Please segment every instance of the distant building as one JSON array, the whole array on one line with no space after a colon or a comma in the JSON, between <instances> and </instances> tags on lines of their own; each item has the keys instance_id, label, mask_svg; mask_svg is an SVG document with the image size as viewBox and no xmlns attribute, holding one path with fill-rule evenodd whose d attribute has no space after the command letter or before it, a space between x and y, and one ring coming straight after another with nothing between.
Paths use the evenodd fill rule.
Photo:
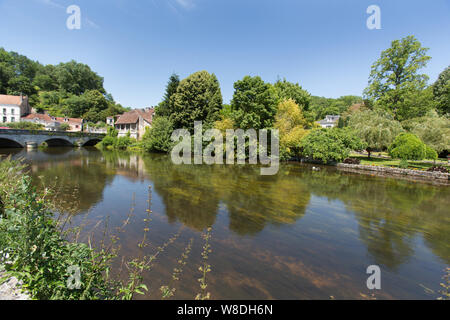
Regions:
<instances>
[{"instance_id":1,"label":"distant building","mask_svg":"<svg viewBox=\"0 0 450 320\"><path fill-rule=\"evenodd\" d=\"M19 122L21 117L29 113L30 113L30 108L27 96L0 95L0 123Z\"/></svg>"},{"instance_id":2,"label":"distant building","mask_svg":"<svg viewBox=\"0 0 450 320\"><path fill-rule=\"evenodd\" d=\"M322 128L332 128L337 126L339 121L340 117L339 115L326 115L325 119L316 122L321 125Z\"/></svg>"},{"instance_id":3,"label":"distant building","mask_svg":"<svg viewBox=\"0 0 450 320\"><path fill-rule=\"evenodd\" d=\"M83 119L76 118L58 117L54 117L47 114L33 113L21 118L21 121L31 122L43 125L47 131L58 131L63 123L69 124L69 129L66 131L75 132L81 132L83 128Z\"/></svg>"},{"instance_id":4,"label":"distant building","mask_svg":"<svg viewBox=\"0 0 450 320\"><path fill-rule=\"evenodd\" d=\"M115 123L115 128L119 133L119 137L126 136L129 131L130 133L130 137L137 139L141 139L144 133L146 127L151 127L154 113L154 108L148 108L146 109L136 109L125 113L120 116Z\"/></svg>"},{"instance_id":5,"label":"distant building","mask_svg":"<svg viewBox=\"0 0 450 320\"><path fill-rule=\"evenodd\" d=\"M107 117L106 120L107 125L112 126L116 125L115 124L115 118L113 117Z\"/></svg>"}]
</instances>

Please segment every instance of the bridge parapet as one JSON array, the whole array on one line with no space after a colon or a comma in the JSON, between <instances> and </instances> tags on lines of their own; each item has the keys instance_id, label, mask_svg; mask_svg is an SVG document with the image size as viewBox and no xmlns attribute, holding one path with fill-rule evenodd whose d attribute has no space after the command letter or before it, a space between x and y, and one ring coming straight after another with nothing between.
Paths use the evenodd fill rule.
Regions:
<instances>
[{"instance_id":1,"label":"bridge parapet","mask_svg":"<svg viewBox=\"0 0 450 320\"><path fill-rule=\"evenodd\" d=\"M101 140L106 136L105 134L95 133L76 132L56 131L32 130L8 129L0 129L0 147L2 147L2 141L5 142L6 146L11 147L11 143L15 144L18 147L25 147L28 145L40 145L45 142L50 146L62 145L71 146L77 146L92 145Z\"/></svg>"}]
</instances>

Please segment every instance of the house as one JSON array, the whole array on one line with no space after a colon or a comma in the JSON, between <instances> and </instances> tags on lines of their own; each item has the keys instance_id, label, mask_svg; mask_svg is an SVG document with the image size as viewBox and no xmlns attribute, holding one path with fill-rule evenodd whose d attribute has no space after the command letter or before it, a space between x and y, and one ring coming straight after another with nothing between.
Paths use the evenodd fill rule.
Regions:
<instances>
[{"instance_id":1,"label":"house","mask_svg":"<svg viewBox=\"0 0 450 320\"><path fill-rule=\"evenodd\" d=\"M316 122L321 125L322 128L332 128L337 126L339 121L340 117L339 115L326 115L325 119Z\"/></svg>"},{"instance_id":2,"label":"house","mask_svg":"<svg viewBox=\"0 0 450 320\"><path fill-rule=\"evenodd\" d=\"M115 118L111 116L109 117L107 117L106 120L106 124L110 126L114 126L115 122Z\"/></svg>"},{"instance_id":3,"label":"house","mask_svg":"<svg viewBox=\"0 0 450 320\"><path fill-rule=\"evenodd\" d=\"M40 124L44 125L47 131L56 131L60 130L61 125L64 123L68 125L68 131L73 132L81 132L83 128L83 119L76 118L60 117L54 117L49 115L45 113L43 114L37 113L33 113L21 118L21 121L31 122Z\"/></svg>"},{"instance_id":4,"label":"house","mask_svg":"<svg viewBox=\"0 0 450 320\"><path fill-rule=\"evenodd\" d=\"M21 96L5 95L0 95L0 123L4 123L19 122L21 117L29 113L30 113L30 108L27 96L19 95Z\"/></svg>"},{"instance_id":5,"label":"house","mask_svg":"<svg viewBox=\"0 0 450 320\"><path fill-rule=\"evenodd\" d=\"M120 116L115 123L115 129L118 130L118 137L126 136L129 131L131 137L137 139L141 139L144 133L146 127L151 127L154 112L154 108L148 108L146 109L136 109L125 113Z\"/></svg>"}]
</instances>

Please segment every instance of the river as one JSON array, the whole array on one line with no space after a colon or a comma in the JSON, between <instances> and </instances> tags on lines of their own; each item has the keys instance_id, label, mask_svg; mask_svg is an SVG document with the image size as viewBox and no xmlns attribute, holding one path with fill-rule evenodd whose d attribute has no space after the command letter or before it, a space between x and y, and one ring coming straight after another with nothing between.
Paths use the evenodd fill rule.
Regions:
<instances>
[{"instance_id":1,"label":"river","mask_svg":"<svg viewBox=\"0 0 450 320\"><path fill-rule=\"evenodd\" d=\"M141 298L161 299L160 286L172 284L176 286L175 299L192 299L200 292L199 281L204 241L201 235L208 227L212 227L208 262L212 270L207 275L207 289L213 299L328 299L332 296L337 299L358 299L372 297L379 299L436 299L445 269L450 263L450 187L341 172L332 167L321 167L321 171L313 171L311 166L298 163L282 164L276 176L261 176L257 166L195 165L174 165L168 156L106 151L87 148L49 148L45 150L0 149L1 154L25 159L36 187L51 187L58 195L54 202L58 211L72 215L72 226L87 225L82 236L93 235L100 237L103 222L108 221L107 229L113 231L131 214L131 222L120 236L120 257L127 259L144 254L152 254L172 236L177 238L157 258L152 269L143 275L150 292ZM367 268L375 264L381 269L381 290L367 289ZM183 251L193 238L192 249L178 281L172 282L172 274ZM138 247L147 226L149 246L143 249ZM146 222L149 206L151 222ZM118 261L114 268L120 269Z\"/></svg>"}]
</instances>

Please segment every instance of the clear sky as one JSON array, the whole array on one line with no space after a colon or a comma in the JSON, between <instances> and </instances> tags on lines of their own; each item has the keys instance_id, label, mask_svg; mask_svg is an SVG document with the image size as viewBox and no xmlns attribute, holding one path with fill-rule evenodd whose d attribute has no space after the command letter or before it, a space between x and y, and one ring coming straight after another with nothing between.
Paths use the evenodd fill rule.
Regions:
<instances>
[{"instance_id":1,"label":"clear sky","mask_svg":"<svg viewBox=\"0 0 450 320\"><path fill-rule=\"evenodd\" d=\"M298 83L312 94L329 97L353 94L360 95L367 84L371 64L379 57L381 51L389 47L391 41L413 34L429 49L428 54L433 58L424 71L433 82L442 70L450 64L450 0L419 1L415 0L244 0L0 0L0 47L23 54L44 64L54 64L74 60L85 63L105 79L105 88L119 102L126 106L138 108L155 105L161 101L168 78L173 71L183 78L196 71L206 70L218 76L225 104L229 102L233 94L233 83L247 75L260 75L265 81L274 82L279 77ZM381 30L370 30L366 27L367 7L374 3L381 8ZM81 30L68 30L66 8L73 3L81 8Z\"/></svg>"}]
</instances>

